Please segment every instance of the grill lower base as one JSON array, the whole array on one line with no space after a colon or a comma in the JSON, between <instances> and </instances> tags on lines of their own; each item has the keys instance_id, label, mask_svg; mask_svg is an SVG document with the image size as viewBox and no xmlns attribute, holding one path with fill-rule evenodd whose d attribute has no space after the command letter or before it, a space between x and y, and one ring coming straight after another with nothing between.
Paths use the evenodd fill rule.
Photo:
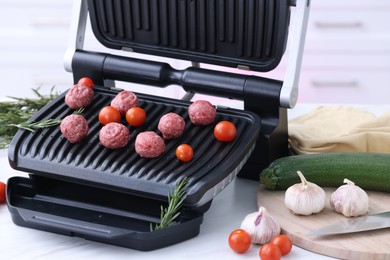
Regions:
<instances>
[{"instance_id":1,"label":"grill lower base","mask_svg":"<svg viewBox=\"0 0 390 260\"><path fill-rule=\"evenodd\" d=\"M29 178L14 177L9 180L7 188L8 198L8 206L12 220L16 225L65 235L79 237L94 241L145 251L154 250L184 241L198 235L203 218L203 214L211 206L211 201L200 208L183 208L176 224L169 228L150 232L150 225L154 225L159 222L161 202L151 200L144 198L137 198L116 192L94 188L77 184L65 183L61 181L42 178Z\"/></svg>"}]
</instances>

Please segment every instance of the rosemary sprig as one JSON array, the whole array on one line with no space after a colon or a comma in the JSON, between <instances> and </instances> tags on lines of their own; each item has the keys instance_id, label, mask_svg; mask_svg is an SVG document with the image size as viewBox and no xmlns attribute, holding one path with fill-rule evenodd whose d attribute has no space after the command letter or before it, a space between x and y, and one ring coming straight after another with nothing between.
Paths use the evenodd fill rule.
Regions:
<instances>
[{"instance_id":1,"label":"rosemary sprig","mask_svg":"<svg viewBox=\"0 0 390 260\"><path fill-rule=\"evenodd\" d=\"M82 107L78 109L73 112L73 114L77 114L80 115L84 112L85 108Z\"/></svg>"},{"instance_id":2,"label":"rosemary sprig","mask_svg":"<svg viewBox=\"0 0 390 260\"><path fill-rule=\"evenodd\" d=\"M17 124L8 124L8 126L14 127L26 130L33 132L35 132L35 130L49 127L54 126L55 126L61 123L62 120L58 119L47 119L36 122L24 122Z\"/></svg>"},{"instance_id":3,"label":"rosemary sprig","mask_svg":"<svg viewBox=\"0 0 390 260\"><path fill-rule=\"evenodd\" d=\"M32 90L37 97L38 98L26 98L8 97L13 100L0 102L0 149L3 149L7 147L16 133L18 128L12 125L17 125L27 121L28 119L51 100L58 96L58 93L54 92L54 86L51 90L49 95L43 95L39 92L39 88Z\"/></svg>"},{"instance_id":4,"label":"rosemary sprig","mask_svg":"<svg viewBox=\"0 0 390 260\"><path fill-rule=\"evenodd\" d=\"M155 225L154 230L152 224L150 224L150 231L163 229L171 226L175 224L175 220L180 214L179 210L184 200L184 197L186 193L186 189L188 182L188 178L183 178L176 186L174 191L173 191L172 195L168 195L168 206L169 207L165 208L161 205L161 214L160 219L161 217L160 223Z\"/></svg>"},{"instance_id":5,"label":"rosemary sprig","mask_svg":"<svg viewBox=\"0 0 390 260\"><path fill-rule=\"evenodd\" d=\"M41 129L58 125L61 123L62 119L43 119L43 120L36 122L32 121L30 122L28 121L17 124L8 124L8 126L15 127L21 129L27 130L33 132L38 129ZM72 113L80 115L83 113L84 109L85 108L79 108Z\"/></svg>"}]
</instances>

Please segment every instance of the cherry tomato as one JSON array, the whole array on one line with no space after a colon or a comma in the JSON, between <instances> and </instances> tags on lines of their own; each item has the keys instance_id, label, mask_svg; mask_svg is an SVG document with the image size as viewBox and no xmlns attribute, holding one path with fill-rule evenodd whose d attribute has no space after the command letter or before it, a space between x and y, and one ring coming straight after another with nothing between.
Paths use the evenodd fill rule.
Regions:
<instances>
[{"instance_id":1,"label":"cherry tomato","mask_svg":"<svg viewBox=\"0 0 390 260\"><path fill-rule=\"evenodd\" d=\"M99 122L104 125L109 124L107 123L114 122L119 123L121 120L121 115L119 111L115 108L111 106L106 106L101 109L98 116Z\"/></svg>"},{"instance_id":2,"label":"cherry tomato","mask_svg":"<svg viewBox=\"0 0 390 260\"><path fill-rule=\"evenodd\" d=\"M273 244L270 243L262 245L259 251L259 255L261 260L277 260L281 259L281 251L279 247Z\"/></svg>"},{"instance_id":3,"label":"cherry tomato","mask_svg":"<svg viewBox=\"0 0 390 260\"><path fill-rule=\"evenodd\" d=\"M230 248L237 253L244 253L250 248L251 244L251 238L250 236L245 230L241 229L237 229L233 231L232 231L229 236L228 241Z\"/></svg>"},{"instance_id":4,"label":"cherry tomato","mask_svg":"<svg viewBox=\"0 0 390 260\"><path fill-rule=\"evenodd\" d=\"M84 77L80 79L77 84L81 86L85 86L89 88L94 89L94 83L92 79L87 77Z\"/></svg>"},{"instance_id":5,"label":"cherry tomato","mask_svg":"<svg viewBox=\"0 0 390 260\"><path fill-rule=\"evenodd\" d=\"M278 235L272 239L270 243L275 245L279 247L281 251L281 254L284 255L288 254L291 251L292 247L292 241L288 236L284 235Z\"/></svg>"},{"instance_id":6,"label":"cherry tomato","mask_svg":"<svg viewBox=\"0 0 390 260\"><path fill-rule=\"evenodd\" d=\"M193 157L193 151L192 147L187 144L182 144L178 146L176 150L176 156L180 161L185 162L189 162Z\"/></svg>"},{"instance_id":7,"label":"cherry tomato","mask_svg":"<svg viewBox=\"0 0 390 260\"><path fill-rule=\"evenodd\" d=\"M127 111L125 116L126 118L126 120L130 126L134 126L136 127L140 126L145 122L146 118L146 113L142 108L136 107L132 107Z\"/></svg>"},{"instance_id":8,"label":"cherry tomato","mask_svg":"<svg viewBox=\"0 0 390 260\"><path fill-rule=\"evenodd\" d=\"M0 182L0 204L5 203L6 201L6 184L2 182Z\"/></svg>"},{"instance_id":9,"label":"cherry tomato","mask_svg":"<svg viewBox=\"0 0 390 260\"><path fill-rule=\"evenodd\" d=\"M221 121L215 126L214 131L214 135L216 138L218 140L222 142L229 142L233 140L236 136L236 128L234 124L228 121Z\"/></svg>"}]
</instances>

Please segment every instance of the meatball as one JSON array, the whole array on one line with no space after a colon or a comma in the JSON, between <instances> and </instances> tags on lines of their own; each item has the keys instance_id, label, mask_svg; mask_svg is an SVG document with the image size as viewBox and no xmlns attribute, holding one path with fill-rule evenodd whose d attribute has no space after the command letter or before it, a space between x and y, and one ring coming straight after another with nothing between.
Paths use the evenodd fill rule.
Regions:
<instances>
[{"instance_id":1,"label":"meatball","mask_svg":"<svg viewBox=\"0 0 390 260\"><path fill-rule=\"evenodd\" d=\"M94 95L94 91L90 88L85 86L86 85L75 85L66 93L65 98L65 103L72 109L77 109L81 108L86 107L92 103Z\"/></svg>"},{"instance_id":2,"label":"meatball","mask_svg":"<svg viewBox=\"0 0 390 260\"><path fill-rule=\"evenodd\" d=\"M179 115L175 113L168 113L161 117L158 124L158 129L162 134L165 139L172 139L177 138L181 136L184 130L185 126L185 122L183 118Z\"/></svg>"},{"instance_id":3,"label":"meatball","mask_svg":"<svg viewBox=\"0 0 390 260\"><path fill-rule=\"evenodd\" d=\"M166 146L164 140L159 135L152 131L145 131L147 132L142 132L137 135L135 142L135 151L142 157L149 158L153 158L158 157L164 153L166 149Z\"/></svg>"},{"instance_id":4,"label":"meatball","mask_svg":"<svg viewBox=\"0 0 390 260\"><path fill-rule=\"evenodd\" d=\"M122 115L125 115L126 113L130 108L138 106L138 99L136 95L132 92L130 91L124 90L120 92L119 92L111 102L111 106L119 110Z\"/></svg>"},{"instance_id":5,"label":"meatball","mask_svg":"<svg viewBox=\"0 0 390 260\"><path fill-rule=\"evenodd\" d=\"M127 145L130 134L130 132L128 128L122 124L114 122L111 122L102 127L102 128L99 133L99 139L101 144L107 148L112 149L118 149L123 147Z\"/></svg>"},{"instance_id":6,"label":"meatball","mask_svg":"<svg viewBox=\"0 0 390 260\"><path fill-rule=\"evenodd\" d=\"M80 141L86 137L88 133L89 129L88 123L85 118L81 115L77 114L73 114L66 116L61 122L60 126L60 130L64 137L71 143L76 143Z\"/></svg>"},{"instance_id":7,"label":"meatball","mask_svg":"<svg viewBox=\"0 0 390 260\"><path fill-rule=\"evenodd\" d=\"M189 116L192 123L196 125L207 125L213 123L216 116L216 109L210 102L203 100L197 100L199 101L195 101L189 106L188 111Z\"/></svg>"}]
</instances>

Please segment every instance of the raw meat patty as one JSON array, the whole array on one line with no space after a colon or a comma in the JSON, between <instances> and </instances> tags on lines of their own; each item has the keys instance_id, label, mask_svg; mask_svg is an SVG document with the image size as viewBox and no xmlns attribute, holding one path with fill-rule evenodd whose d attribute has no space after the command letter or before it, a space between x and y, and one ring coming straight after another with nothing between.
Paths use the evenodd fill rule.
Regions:
<instances>
[{"instance_id":1,"label":"raw meat patty","mask_svg":"<svg viewBox=\"0 0 390 260\"><path fill-rule=\"evenodd\" d=\"M65 98L65 103L72 109L77 109L81 108L86 107L91 104L94 96L94 91L90 88L83 85L75 85L66 93Z\"/></svg>"},{"instance_id":2,"label":"raw meat patty","mask_svg":"<svg viewBox=\"0 0 390 260\"><path fill-rule=\"evenodd\" d=\"M166 149L165 143L163 139L159 135L152 131L145 131L147 132L142 132L137 135L135 142L135 151L142 157L149 158L153 158L158 157L164 153Z\"/></svg>"},{"instance_id":3,"label":"raw meat patty","mask_svg":"<svg viewBox=\"0 0 390 260\"><path fill-rule=\"evenodd\" d=\"M119 110L122 115L125 115L127 111L128 110L133 107L138 106L138 99L136 95L132 92L130 91L124 90L120 92L119 92L116 96L111 102L111 106Z\"/></svg>"},{"instance_id":4,"label":"raw meat patty","mask_svg":"<svg viewBox=\"0 0 390 260\"><path fill-rule=\"evenodd\" d=\"M87 136L89 128L88 124L86 120L82 115L76 114L72 114L67 116L61 121L60 128L60 130L63 135L68 141L72 143L76 143L80 141Z\"/></svg>"},{"instance_id":5,"label":"raw meat patty","mask_svg":"<svg viewBox=\"0 0 390 260\"><path fill-rule=\"evenodd\" d=\"M102 127L102 128L99 133L99 139L102 145L110 149L116 149L121 148L127 145L130 134L130 132L128 128L122 124L114 122L111 122Z\"/></svg>"},{"instance_id":6,"label":"raw meat patty","mask_svg":"<svg viewBox=\"0 0 390 260\"><path fill-rule=\"evenodd\" d=\"M160 130L162 134L165 139L172 139L177 138L181 136L184 130L185 126L185 122L183 118L179 115L175 113L168 113L160 118L158 125L159 132Z\"/></svg>"},{"instance_id":7,"label":"raw meat patty","mask_svg":"<svg viewBox=\"0 0 390 260\"><path fill-rule=\"evenodd\" d=\"M204 100L197 100L199 101L195 101L189 106L188 111L191 122L196 125L207 125L213 123L216 116L216 110L214 106L209 102Z\"/></svg>"}]
</instances>

